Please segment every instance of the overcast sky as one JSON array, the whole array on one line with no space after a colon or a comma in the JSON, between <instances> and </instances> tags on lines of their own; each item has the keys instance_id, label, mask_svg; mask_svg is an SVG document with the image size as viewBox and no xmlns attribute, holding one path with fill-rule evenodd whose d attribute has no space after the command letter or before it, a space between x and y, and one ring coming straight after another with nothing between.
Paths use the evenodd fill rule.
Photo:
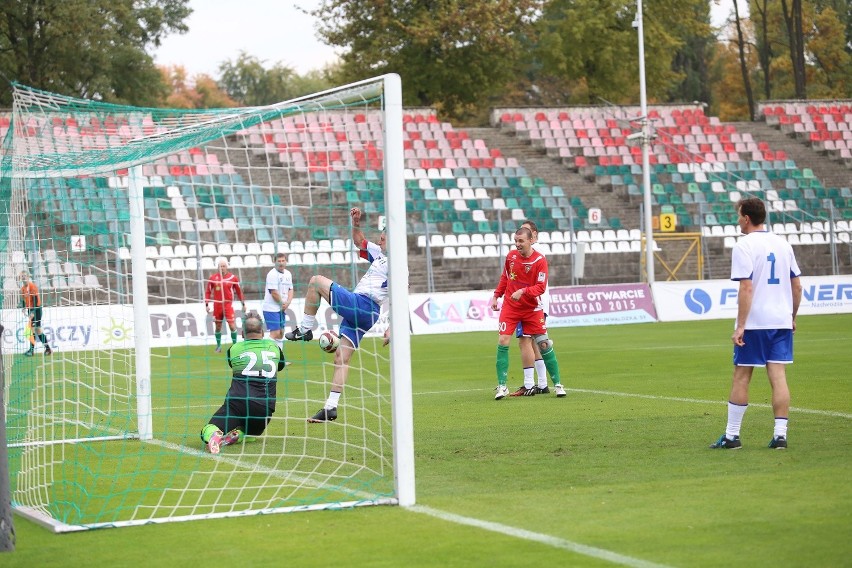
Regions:
<instances>
[{"instance_id":1,"label":"overcast sky","mask_svg":"<svg viewBox=\"0 0 852 568\"><path fill-rule=\"evenodd\" d=\"M154 54L156 63L162 65L183 65L190 76L203 73L217 78L219 65L226 60L235 60L241 50L262 60L267 68L279 62L294 69L299 74L320 69L336 58L333 49L320 43L315 36L315 19L301 13L295 6L310 10L319 5L319 0L191 0L192 14L187 21L189 33L169 36ZM720 25L730 13L733 0L720 0L718 7L715 0L708 0L711 4L713 25ZM741 9L747 10L747 2L740 0Z\"/></svg>"},{"instance_id":2,"label":"overcast sky","mask_svg":"<svg viewBox=\"0 0 852 568\"><path fill-rule=\"evenodd\" d=\"M335 59L334 51L316 40L314 19L301 13L296 6L311 10L319 4L319 0L191 0L189 4L193 12L186 22L190 30L184 35L169 35L153 56L158 65L183 65L191 76L202 72L217 78L219 65L226 60L235 60L241 50L262 60L267 68L279 62L302 74L322 67Z\"/></svg>"}]
</instances>

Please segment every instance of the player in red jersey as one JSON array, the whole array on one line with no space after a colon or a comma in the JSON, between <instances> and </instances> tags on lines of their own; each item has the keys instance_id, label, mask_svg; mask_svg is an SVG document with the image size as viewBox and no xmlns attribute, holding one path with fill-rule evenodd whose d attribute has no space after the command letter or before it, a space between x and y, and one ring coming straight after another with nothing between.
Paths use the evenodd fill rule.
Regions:
<instances>
[{"instance_id":1,"label":"player in red jersey","mask_svg":"<svg viewBox=\"0 0 852 568\"><path fill-rule=\"evenodd\" d=\"M508 354L510 341L520 323L527 337L520 337L518 341L535 341L540 347L542 356L546 363L550 360L557 382L559 374L552 343L547 336L545 317L540 298L547 286L548 274L548 266L546 257L532 248L533 237L530 228L522 227L515 232L515 250L510 251L506 258L500 280L492 298L491 309L496 311L498 307L498 299L504 297L499 319L497 357L497 383L495 399L499 400L508 395L507 381L509 362ZM525 373L524 385L516 391L518 395L535 393L534 378L530 367L529 377Z\"/></svg>"},{"instance_id":2,"label":"player in red jersey","mask_svg":"<svg viewBox=\"0 0 852 568\"><path fill-rule=\"evenodd\" d=\"M245 310L245 303L244 296L239 283L239 278L228 270L229 266L227 260L220 258L217 263L219 271L212 275L207 284L205 291L205 306L208 312L213 314L215 325L216 353L221 352L222 323L223 319L228 322L232 343L237 343L237 332L233 304L235 292L242 305L242 309Z\"/></svg>"}]
</instances>

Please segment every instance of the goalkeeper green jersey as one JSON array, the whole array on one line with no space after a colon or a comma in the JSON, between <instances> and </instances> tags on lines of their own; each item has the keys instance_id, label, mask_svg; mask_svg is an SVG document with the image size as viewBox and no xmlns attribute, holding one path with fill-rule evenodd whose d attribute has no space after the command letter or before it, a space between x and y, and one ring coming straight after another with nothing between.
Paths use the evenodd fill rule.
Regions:
<instances>
[{"instance_id":1,"label":"goalkeeper green jersey","mask_svg":"<svg viewBox=\"0 0 852 568\"><path fill-rule=\"evenodd\" d=\"M283 353L276 343L270 339L248 339L230 346L227 353L228 363L232 369L234 379L231 390L240 390L244 386L247 392L243 393L235 393L229 392L229 396L241 394L250 398L274 398L277 373L285 368L285 359Z\"/></svg>"}]
</instances>

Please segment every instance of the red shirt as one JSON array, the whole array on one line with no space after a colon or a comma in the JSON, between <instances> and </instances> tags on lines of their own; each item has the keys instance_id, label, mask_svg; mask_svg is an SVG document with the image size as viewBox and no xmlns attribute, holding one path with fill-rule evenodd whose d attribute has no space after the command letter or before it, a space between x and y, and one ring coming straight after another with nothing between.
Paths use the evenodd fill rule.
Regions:
<instances>
[{"instance_id":1,"label":"red shirt","mask_svg":"<svg viewBox=\"0 0 852 568\"><path fill-rule=\"evenodd\" d=\"M235 292L240 301L244 303L244 298L243 293L239 284L239 277L232 273L226 273L224 276L217 272L210 277L205 290L205 302L212 300L215 302L233 302Z\"/></svg>"},{"instance_id":2,"label":"red shirt","mask_svg":"<svg viewBox=\"0 0 852 568\"><path fill-rule=\"evenodd\" d=\"M546 259L542 254L534 250L529 257L523 257L518 250L514 248L507 255L500 281L493 295L498 298L505 295L504 308L511 306L515 309L525 310L533 310L540 306L539 298L546 290L548 275L548 267ZM517 289L525 289L519 301L515 302L508 299Z\"/></svg>"}]
</instances>

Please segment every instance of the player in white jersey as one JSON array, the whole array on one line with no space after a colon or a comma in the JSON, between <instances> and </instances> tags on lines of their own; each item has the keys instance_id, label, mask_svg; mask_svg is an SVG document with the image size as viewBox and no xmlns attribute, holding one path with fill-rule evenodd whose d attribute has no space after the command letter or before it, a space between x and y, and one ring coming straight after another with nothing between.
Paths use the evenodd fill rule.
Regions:
<instances>
[{"instance_id":1,"label":"player in white jersey","mask_svg":"<svg viewBox=\"0 0 852 568\"><path fill-rule=\"evenodd\" d=\"M547 382L547 375L549 371L554 384L554 390L557 397L566 397L566 392L561 382L558 365L554 357L553 361L545 362L537 342L525 340L531 336L524 331L520 322L516 331L516 336L518 337L524 376L524 388L513 392L510 396L528 396L538 394L546 394L550 392ZM532 220L526 220L521 226L529 229L532 234L533 250L539 253L538 242L538 231L537 226ZM539 298L540 305L546 319L549 312L550 299L548 286ZM537 384L533 384L533 370L537 379ZM547 370L549 362L551 369Z\"/></svg>"},{"instance_id":2,"label":"player in white jersey","mask_svg":"<svg viewBox=\"0 0 852 568\"><path fill-rule=\"evenodd\" d=\"M361 213L359 208L355 207L350 210L352 222L352 241L361 257L372 263L352 292L325 276L315 275L310 279L304 303L304 315L299 327L284 336L291 341L310 341L313 337L312 330L317 327L316 316L323 298L342 319L339 330L341 342L335 353L335 368L329 396L323 408L307 421L312 422L334 421L337 417L337 406L349 372L349 362L365 333L371 329L379 319L381 307L388 295L388 260L386 256L386 237L383 231L377 244L368 241L360 227ZM386 330L385 341L387 345L389 336Z\"/></svg>"},{"instance_id":3,"label":"player in white jersey","mask_svg":"<svg viewBox=\"0 0 852 568\"><path fill-rule=\"evenodd\" d=\"M737 449L742 446L739 435L743 417L748 406L748 388L755 367L766 367L772 393L772 404L775 422L770 448L787 449L787 430L790 396L786 378L786 365L793 363L793 333L796 328L795 318L801 301L802 289L799 269L792 248L786 240L768 231L765 226L766 210L763 201L758 198L746 198L738 203L738 222L744 237L740 238L732 253L731 279L739 282L738 309L735 331L732 336L734 347L734 370L728 406L728 417L726 431L710 448Z\"/></svg>"},{"instance_id":4,"label":"player in white jersey","mask_svg":"<svg viewBox=\"0 0 852 568\"><path fill-rule=\"evenodd\" d=\"M268 272L265 283L265 292L262 307L264 321L269 332L269 336L283 349L283 334L286 321L286 312L293 299L293 282L291 273L286 268L287 261L285 253L277 253L275 267Z\"/></svg>"}]
</instances>

